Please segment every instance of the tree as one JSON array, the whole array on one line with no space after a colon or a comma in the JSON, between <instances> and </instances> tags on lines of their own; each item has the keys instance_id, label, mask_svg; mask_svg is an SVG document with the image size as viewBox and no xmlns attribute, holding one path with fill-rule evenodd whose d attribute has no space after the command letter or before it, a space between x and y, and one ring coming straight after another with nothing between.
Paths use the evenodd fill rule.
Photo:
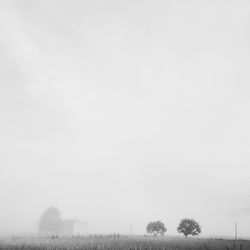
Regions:
<instances>
[{"instance_id":1,"label":"tree","mask_svg":"<svg viewBox=\"0 0 250 250\"><path fill-rule=\"evenodd\" d=\"M179 233L183 233L187 239L188 234L189 235L195 236L200 234L201 233L201 229L199 224L193 219L190 219L186 218L181 220L177 228L177 230Z\"/></svg>"},{"instance_id":2,"label":"tree","mask_svg":"<svg viewBox=\"0 0 250 250\"><path fill-rule=\"evenodd\" d=\"M60 212L58 208L54 207L50 207L44 211L39 221L38 225L40 234L53 235L57 235L59 234L62 227L62 220L60 216Z\"/></svg>"},{"instance_id":3,"label":"tree","mask_svg":"<svg viewBox=\"0 0 250 250\"><path fill-rule=\"evenodd\" d=\"M167 230L163 222L159 221L154 221L156 222L151 222L147 225L146 229L147 233L157 235L164 235L164 234Z\"/></svg>"}]
</instances>

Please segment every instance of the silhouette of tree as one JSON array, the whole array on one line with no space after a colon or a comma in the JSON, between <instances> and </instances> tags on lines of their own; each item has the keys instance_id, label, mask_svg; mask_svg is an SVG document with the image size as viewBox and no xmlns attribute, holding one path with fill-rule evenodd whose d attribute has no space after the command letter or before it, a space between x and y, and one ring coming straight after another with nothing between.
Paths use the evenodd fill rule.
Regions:
<instances>
[{"instance_id":1,"label":"silhouette of tree","mask_svg":"<svg viewBox=\"0 0 250 250\"><path fill-rule=\"evenodd\" d=\"M164 235L164 234L167 230L163 222L159 221L154 221L156 222L151 222L147 225L146 229L147 233L157 235Z\"/></svg>"},{"instance_id":2,"label":"silhouette of tree","mask_svg":"<svg viewBox=\"0 0 250 250\"><path fill-rule=\"evenodd\" d=\"M183 233L187 239L188 234L189 235L195 236L200 234L201 233L201 229L199 224L193 219L190 219L186 218L181 220L177 228L177 230L179 233Z\"/></svg>"},{"instance_id":3,"label":"silhouette of tree","mask_svg":"<svg viewBox=\"0 0 250 250\"><path fill-rule=\"evenodd\" d=\"M54 207L50 207L44 211L39 221L38 225L40 234L51 235L57 235L59 234L62 227L62 220L60 216L60 212L58 208Z\"/></svg>"}]
</instances>

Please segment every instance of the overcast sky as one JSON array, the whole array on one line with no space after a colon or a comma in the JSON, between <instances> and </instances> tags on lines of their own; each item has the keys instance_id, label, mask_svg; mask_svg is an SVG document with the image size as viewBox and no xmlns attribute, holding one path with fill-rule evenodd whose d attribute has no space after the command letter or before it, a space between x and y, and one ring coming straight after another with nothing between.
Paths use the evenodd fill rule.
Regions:
<instances>
[{"instance_id":1,"label":"overcast sky","mask_svg":"<svg viewBox=\"0 0 250 250\"><path fill-rule=\"evenodd\" d=\"M250 53L250 1L233 1L135 0L118 1L104 0L68 1L58 0L9 0L0 0L0 201L0 233L31 232L36 229L36 224L41 214L47 207L56 206L60 209L63 218L77 218L89 222L89 232L94 233L129 233L130 223L133 223L133 233L144 233L148 221L161 220L165 223L169 234L175 234L180 218L191 217L201 223L203 235L234 235L234 221L238 220L239 236L250 236L250 79L249 67Z\"/></svg>"}]
</instances>

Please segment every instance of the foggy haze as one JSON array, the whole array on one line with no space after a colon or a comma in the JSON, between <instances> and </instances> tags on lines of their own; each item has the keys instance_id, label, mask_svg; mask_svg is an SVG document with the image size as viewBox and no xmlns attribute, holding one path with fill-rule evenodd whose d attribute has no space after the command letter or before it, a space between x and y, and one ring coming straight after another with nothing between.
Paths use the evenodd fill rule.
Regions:
<instances>
[{"instance_id":1,"label":"foggy haze","mask_svg":"<svg viewBox=\"0 0 250 250\"><path fill-rule=\"evenodd\" d=\"M0 179L0 233L36 232L38 220L45 209L51 206L59 207L63 218L76 218L89 222L89 233L112 233L129 234L131 222L134 234L144 234L147 222L154 220L162 220L168 229L167 234L176 234L176 226L183 217L195 218L202 226L202 235L234 235L234 222L238 220L239 236L250 236L250 170L250 100L249 69L250 47L249 39L250 1L173 1L118 1L104 0L78 1L52 0L34 1L0 0L0 134L1 138Z\"/></svg>"}]
</instances>

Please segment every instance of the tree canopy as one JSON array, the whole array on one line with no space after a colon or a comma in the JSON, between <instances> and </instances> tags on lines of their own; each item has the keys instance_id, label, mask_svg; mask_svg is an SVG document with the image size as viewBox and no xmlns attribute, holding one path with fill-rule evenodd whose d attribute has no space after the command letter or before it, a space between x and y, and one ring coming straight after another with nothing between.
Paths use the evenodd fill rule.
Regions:
<instances>
[{"instance_id":1,"label":"tree canopy","mask_svg":"<svg viewBox=\"0 0 250 250\"><path fill-rule=\"evenodd\" d=\"M189 235L195 236L200 234L201 233L201 229L199 224L194 219L190 219L186 218L181 220L177 228L177 230L179 233L183 233L187 239L188 234Z\"/></svg>"},{"instance_id":2,"label":"tree canopy","mask_svg":"<svg viewBox=\"0 0 250 250\"><path fill-rule=\"evenodd\" d=\"M150 222L147 226L146 228L147 232L147 233L157 235L164 235L164 234L167 230L163 222L159 221L154 221L156 222Z\"/></svg>"},{"instance_id":3,"label":"tree canopy","mask_svg":"<svg viewBox=\"0 0 250 250\"><path fill-rule=\"evenodd\" d=\"M60 216L60 212L58 208L54 207L50 207L44 211L39 221L38 225L39 229L39 233L44 234L58 235L62 227L62 220Z\"/></svg>"}]
</instances>

